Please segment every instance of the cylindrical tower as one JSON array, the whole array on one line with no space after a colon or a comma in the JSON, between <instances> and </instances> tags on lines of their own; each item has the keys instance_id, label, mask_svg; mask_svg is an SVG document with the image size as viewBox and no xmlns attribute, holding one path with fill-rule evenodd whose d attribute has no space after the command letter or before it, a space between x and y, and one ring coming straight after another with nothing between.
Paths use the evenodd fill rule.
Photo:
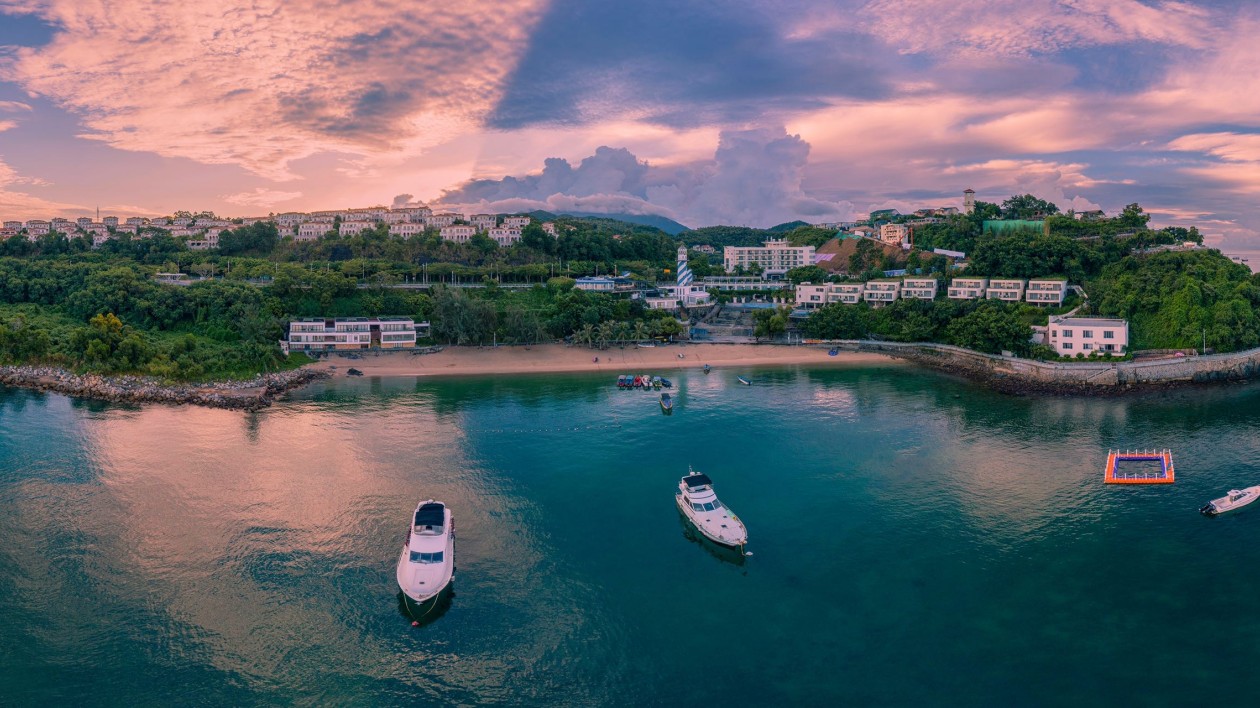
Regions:
<instances>
[{"instance_id":1,"label":"cylindrical tower","mask_svg":"<svg viewBox=\"0 0 1260 708\"><path fill-rule=\"evenodd\" d=\"M688 265L688 253L686 245L684 244L679 246L677 253L677 277L676 281L677 285L682 286L688 285L694 280L694 276Z\"/></svg>"}]
</instances>

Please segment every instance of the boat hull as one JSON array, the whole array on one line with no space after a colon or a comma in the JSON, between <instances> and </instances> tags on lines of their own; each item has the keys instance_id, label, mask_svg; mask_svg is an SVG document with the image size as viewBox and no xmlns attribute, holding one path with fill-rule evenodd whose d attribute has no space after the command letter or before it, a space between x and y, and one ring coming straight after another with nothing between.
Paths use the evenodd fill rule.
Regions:
<instances>
[{"instance_id":1,"label":"boat hull","mask_svg":"<svg viewBox=\"0 0 1260 708\"><path fill-rule=\"evenodd\" d=\"M402 580L403 574L402 570L408 563L407 559L410 549L405 544L399 556L397 575L399 589L404 597L410 602L419 605L429 603L440 597L452 584L455 576L453 565L454 561L453 542L449 545L451 557L449 573L445 574L443 580L436 586L437 590L427 590L423 593L417 593L407 587Z\"/></svg>"}]
</instances>

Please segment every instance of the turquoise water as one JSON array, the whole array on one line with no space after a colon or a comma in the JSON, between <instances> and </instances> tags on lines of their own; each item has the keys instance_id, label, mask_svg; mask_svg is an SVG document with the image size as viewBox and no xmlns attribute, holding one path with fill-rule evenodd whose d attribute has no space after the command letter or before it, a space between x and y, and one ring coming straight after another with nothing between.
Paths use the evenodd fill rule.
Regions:
<instances>
[{"instance_id":1,"label":"turquoise water","mask_svg":"<svg viewBox=\"0 0 1260 708\"><path fill-rule=\"evenodd\" d=\"M1251 697L1246 677L1260 660L1256 557L1260 508L1209 520L1195 510L1231 487L1260 483L1260 386L1189 390L1122 399L1015 398L914 368L892 367L677 374L676 412L662 416L653 394L617 391L607 375L442 380L337 380L260 413L98 404L0 388L0 704L245 705L605 704L1178 705ZM399 603L392 570L415 501L432 496L452 505L459 530L458 573L450 606L415 629ZM713 476L720 496L748 524L754 556L741 566L687 536L672 496L689 463ZM1108 447L1172 447L1179 481L1171 487L1103 487L1102 469ZM752 374L754 387L738 386L735 373Z\"/></svg>"}]
</instances>

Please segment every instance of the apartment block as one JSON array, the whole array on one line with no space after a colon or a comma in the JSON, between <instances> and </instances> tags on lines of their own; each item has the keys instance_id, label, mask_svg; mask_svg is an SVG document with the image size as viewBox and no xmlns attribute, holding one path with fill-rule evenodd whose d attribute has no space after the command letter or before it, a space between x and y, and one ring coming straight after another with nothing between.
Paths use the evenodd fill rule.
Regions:
<instances>
[{"instance_id":1,"label":"apartment block","mask_svg":"<svg viewBox=\"0 0 1260 708\"><path fill-rule=\"evenodd\" d=\"M1106 354L1123 354L1127 349L1129 341L1128 321L1121 319L1059 317L1050 317L1047 329L1047 342L1060 356L1074 356L1080 352L1088 356L1095 352L1102 352Z\"/></svg>"},{"instance_id":2,"label":"apartment block","mask_svg":"<svg viewBox=\"0 0 1260 708\"><path fill-rule=\"evenodd\" d=\"M1023 299L1026 281L1019 279L1003 279L991 278L986 293L986 299L1010 302L1018 302Z\"/></svg>"},{"instance_id":3,"label":"apartment block","mask_svg":"<svg viewBox=\"0 0 1260 708\"><path fill-rule=\"evenodd\" d=\"M953 278L946 294L949 299L969 300L974 299L985 299L989 279L983 278Z\"/></svg>"},{"instance_id":4,"label":"apartment block","mask_svg":"<svg viewBox=\"0 0 1260 708\"><path fill-rule=\"evenodd\" d=\"M939 281L934 278L906 278L902 280L901 297L909 299L934 300L938 294Z\"/></svg>"},{"instance_id":5,"label":"apartment block","mask_svg":"<svg viewBox=\"0 0 1260 708\"><path fill-rule=\"evenodd\" d=\"M1028 303L1042 305L1061 305L1065 300L1068 288L1068 283L1066 279L1033 279L1028 281L1025 298Z\"/></svg>"}]
</instances>

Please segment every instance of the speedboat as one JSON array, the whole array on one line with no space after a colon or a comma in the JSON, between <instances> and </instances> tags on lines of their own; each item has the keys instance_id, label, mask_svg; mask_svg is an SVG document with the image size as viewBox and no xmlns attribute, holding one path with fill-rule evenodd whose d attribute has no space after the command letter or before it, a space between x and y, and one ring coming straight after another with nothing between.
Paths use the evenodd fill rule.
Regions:
<instances>
[{"instance_id":1,"label":"speedboat","mask_svg":"<svg viewBox=\"0 0 1260 708\"><path fill-rule=\"evenodd\" d=\"M710 373L711 369L710 365L706 364L704 364L702 369L705 374L709 374Z\"/></svg>"},{"instance_id":2,"label":"speedboat","mask_svg":"<svg viewBox=\"0 0 1260 708\"><path fill-rule=\"evenodd\" d=\"M742 550L747 541L747 532L743 523L717 499L710 477L689 468L689 473L680 480L676 501L680 510L694 525L702 535L715 543L723 546Z\"/></svg>"},{"instance_id":3,"label":"speedboat","mask_svg":"<svg viewBox=\"0 0 1260 708\"><path fill-rule=\"evenodd\" d=\"M625 375L619 375L617 379L617 388L621 389L625 388Z\"/></svg>"},{"instance_id":4,"label":"speedboat","mask_svg":"<svg viewBox=\"0 0 1260 708\"><path fill-rule=\"evenodd\" d=\"M1238 509L1255 501L1260 497L1260 486L1253 486L1238 490L1230 490L1226 496L1213 500L1201 508L1200 512L1208 516L1213 516Z\"/></svg>"},{"instance_id":5,"label":"speedboat","mask_svg":"<svg viewBox=\"0 0 1260 708\"><path fill-rule=\"evenodd\" d=\"M658 376L654 376L652 379L652 385L654 389L659 390L662 388L662 379Z\"/></svg>"},{"instance_id":6,"label":"speedboat","mask_svg":"<svg viewBox=\"0 0 1260 708\"><path fill-rule=\"evenodd\" d=\"M660 397L660 406L665 413L670 413L673 409L673 399L669 393L662 393Z\"/></svg>"},{"instance_id":7,"label":"speedboat","mask_svg":"<svg viewBox=\"0 0 1260 708\"><path fill-rule=\"evenodd\" d=\"M414 512L412 525L398 562L397 579L401 590L408 599L416 603L424 603L437 597L453 580L455 564L453 516L444 503L430 499L420 503Z\"/></svg>"},{"instance_id":8,"label":"speedboat","mask_svg":"<svg viewBox=\"0 0 1260 708\"><path fill-rule=\"evenodd\" d=\"M742 384L748 386L752 386L751 382L747 379L741 376L737 377L738 382Z\"/></svg>"},{"instance_id":9,"label":"speedboat","mask_svg":"<svg viewBox=\"0 0 1260 708\"><path fill-rule=\"evenodd\" d=\"M672 388L672 383L669 379L661 378L661 383L664 388L668 389Z\"/></svg>"},{"instance_id":10,"label":"speedboat","mask_svg":"<svg viewBox=\"0 0 1260 708\"><path fill-rule=\"evenodd\" d=\"M632 388L641 388L642 384L641 377L636 375L632 381Z\"/></svg>"}]
</instances>

